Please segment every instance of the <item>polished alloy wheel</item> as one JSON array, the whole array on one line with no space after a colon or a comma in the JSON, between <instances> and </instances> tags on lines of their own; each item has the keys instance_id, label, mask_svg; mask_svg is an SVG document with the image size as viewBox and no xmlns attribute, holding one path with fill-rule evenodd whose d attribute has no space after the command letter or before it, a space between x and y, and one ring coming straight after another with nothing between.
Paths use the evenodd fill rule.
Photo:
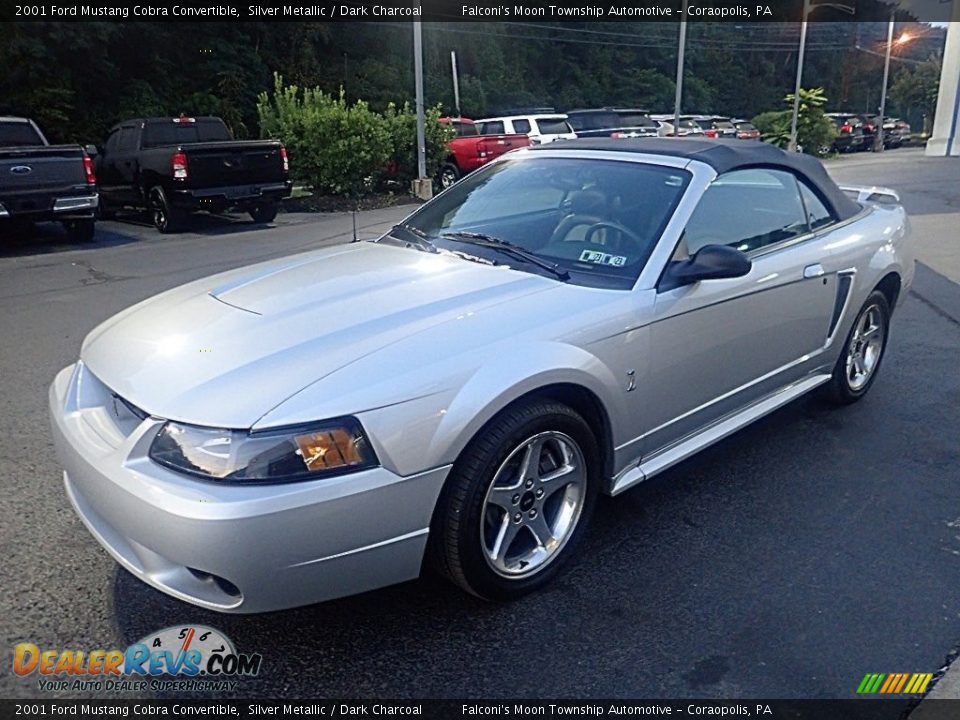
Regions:
<instances>
[{"instance_id":1,"label":"polished alloy wheel","mask_svg":"<svg viewBox=\"0 0 960 720\"><path fill-rule=\"evenodd\" d=\"M446 189L455 184L458 179L458 176L455 170L449 167L444 167L441 172L440 177L441 188Z\"/></svg>"},{"instance_id":2,"label":"polished alloy wheel","mask_svg":"<svg viewBox=\"0 0 960 720\"><path fill-rule=\"evenodd\" d=\"M556 557L570 538L581 516L586 491L587 473L583 452L572 438L560 432L550 431L531 436L514 449L498 469L484 499L480 538L487 563L499 575L509 578L519 578L538 572Z\"/></svg>"},{"instance_id":3,"label":"polished alloy wheel","mask_svg":"<svg viewBox=\"0 0 960 720\"><path fill-rule=\"evenodd\" d=\"M868 383L879 363L884 344L885 324L883 310L877 305L870 305L863 311L858 319L849 343L846 361L846 375L850 390L858 391Z\"/></svg>"}]
</instances>

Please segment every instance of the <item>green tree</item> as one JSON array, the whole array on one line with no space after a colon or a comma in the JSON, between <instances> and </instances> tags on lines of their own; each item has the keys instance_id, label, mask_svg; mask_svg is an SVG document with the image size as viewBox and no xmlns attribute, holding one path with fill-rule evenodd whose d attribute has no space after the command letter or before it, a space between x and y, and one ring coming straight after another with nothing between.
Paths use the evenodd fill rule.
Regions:
<instances>
[{"instance_id":1,"label":"green tree","mask_svg":"<svg viewBox=\"0 0 960 720\"><path fill-rule=\"evenodd\" d=\"M897 75L890 89L890 96L897 113L903 115L920 114L924 121L923 133L929 133L933 120L936 107L942 63L942 56L937 53L913 68L904 68Z\"/></svg>"},{"instance_id":2,"label":"green tree","mask_svg":"<svg viewBox=\"0 0 960 720\"><path fill-rule=\"evenodd\" d=\"M835 124L825 115L824 108L828 100L823 88L806 89L801 88L799 94L800 98L797 127L797 142L805 153L818 155L828 153L836 134ZM754 117L753 122L761 132L764 140L782 147L787 147L790 140L792 110L768 111ZM794 93L789 93L783 101L792 107L794 102Z\"/></svg>"}]
</instances>

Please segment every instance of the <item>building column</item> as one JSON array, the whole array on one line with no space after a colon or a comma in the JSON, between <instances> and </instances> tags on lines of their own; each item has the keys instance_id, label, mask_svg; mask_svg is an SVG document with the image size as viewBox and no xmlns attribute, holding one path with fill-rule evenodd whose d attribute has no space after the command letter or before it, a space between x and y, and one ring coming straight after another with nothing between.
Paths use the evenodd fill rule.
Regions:
<instances>
[{"instance_id":1,"label":"building column","mask_svg":"<svg viewBox=\"0 0 960 720\"><path fill-rule=\"evenodd\" d=\"M942 66L938 98L932 133L926 147L925 155L930 156L960 156L960 0L954 0L950 23L948 28Z\"/></svg>"}]
</instances>

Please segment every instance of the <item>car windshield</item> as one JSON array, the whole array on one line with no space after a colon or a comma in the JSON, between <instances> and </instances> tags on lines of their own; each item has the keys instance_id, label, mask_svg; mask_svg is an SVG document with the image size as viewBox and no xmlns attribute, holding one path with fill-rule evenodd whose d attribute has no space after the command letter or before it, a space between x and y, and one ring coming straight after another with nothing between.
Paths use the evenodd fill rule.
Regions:
<instances>
[{"instance_id":1,"label":"car windshield","mask_svg":"<svg viewBox=\"0 0 960 720\"><path fill-rule=\"evenodd\" d=\"M654 121L648 116L644 114L625 113L620 115L620 122L623 127L656 127L656 122Z\"/></svg>"},{"instance_id":2,"label":"car windshield","mask_svg":"<svg viewBox=\"0 0 960 720\"><path fill-rule=\"evenodd\" d=\"M527 156L494 163L470 175L416 212L402 226L429 239L438 247L526 271L546 275L543 268L514 257L490 243L478 244L478 236L508 242L569 274L569 282L597 287L630 288L638 277L687 187L691 175L685 170L630 161Z\"/></svg>"},{"instance_id":3,"label":"car windshield","mask_svg":"<svg viewBox=\"0 0 960 720\"><path fill-rule=\"evenodd\" d=\"M201 120L193 122L169 120L171 121L147 122L144 127L142 144L144 148L158 147L203 142L228 141L232 140L230 133L221 120Z\"/></svg>"},{"instance_id":4,"label":"car windshield","mask_svg":"<svg viewBox=\"0 0 960 720\"><path fill-rule=\"evenodd\" d=\"M559 117L557 118L537 118L536 123L541 134L567 134L573 132L571 127L564 118Z\"/></svg>"},{"instance_id":5,"label":"car windshield","mask_svg":"<svg viewBox=\"0 0 960 720\"><path fill-rule=\"evenodd\" d=\"M479 135L477 127L474 123L468 123L453 121L451 124L455 131L458 137L471 136L475 136Z\"/></svg>"},{"instance_id":6,"label":"car windshield","mask_svg":"<svg viewBox=\"0 0 960 720\"><path fill-rule=\"evenodd\" d=\"M8 123L0 123L0 147L25 146L34 146L43 145L43 141L31 124L24 122L10 122Z\"/></svg>"},{"instance_id":7,"label":"car windshield","mask_svg":"<svg viewBox=\"0 0 960 720\"><path fill-rule=\"evenodd\" d=\"M617 116L612 113L580 113L569 116L569 124L576 130L594 130L599 129L612 128L616 126L618 122Z\"/></svg>"}]
</instances>

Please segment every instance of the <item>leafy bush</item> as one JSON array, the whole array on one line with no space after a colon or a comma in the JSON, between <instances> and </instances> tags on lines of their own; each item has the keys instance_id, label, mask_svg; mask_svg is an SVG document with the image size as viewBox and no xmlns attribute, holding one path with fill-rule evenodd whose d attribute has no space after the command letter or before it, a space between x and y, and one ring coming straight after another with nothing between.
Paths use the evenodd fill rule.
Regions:
<instances>
[{"instance_id":1,"label":"leafy bush","mask_svg":"<svg viewBox=\"0 0 960 720\"><path fill-rule=\"evenodd\" d=\"M790 129L791 115L790 111L782 110L784 111L766 111L759 114L752 119L752 122L757 128L765 139L785 133L789 134Z\"/></svg>"},{"instance_id":2,"label":"leafy bush","mask_svg":"<svg viewBox=\"0 0 960 720\"><path fill-rule=\"evenodd\" d=\"M376 190L388 176L406 183L417 176L416 149L416 115L407 104L399 108L391 104L384 114L375 113L363 100L348 106L342 90L337 97L316 88L301 89L294 85L285 86L281 75L274 75L274 94L260 93L257 105L262 137L274 137L283 141L290 152L291 176L322 194L358 197ZM427 112L425 130L428 176L435 175L447 154L445 145L453 130L438 123L440 111L436 106Z\"/></svg>"},{"instance_id":3,"label":"leafy bush","mask_svg":"<svg viewBox=\"0 0 960 720\"><path fill-rule=\"evenodd\" d=\"M407 102L399 108L391 102L384 115L391 140L393 168L397 179L406 184L417 177L416 114ZM439 105L425 110L426 177L435 177L448 155L447 142L455 135L452 127L440 123L441 110Z\"/></svg>"},{"instance_id":4,"label":"leafy bush","mask_svg":"<svg viewBox=\"0 0 960 720\"><path fill-rule=\"evenodd\" d=\"M836 126L824 113L823 107L827 101L822 88L809 90L801 88L797 130L798 145L805 153L819 155L823 150L831 147L836 134ZM760 131L764 140L784 148L789 146L792 115L792 110L762 112L753 118L753 123ZM794 97L792 93L783 98L785 102L792 106Z\"/></svg>"},{"instance_id":5,"label":"leafy bush","mask_svg":"<svg viewBox=\"0 0 960 720\"><path fill-rule=\"evenodd\" d=\"M360 195L373 189L386 171L392 151L391 138L383 117L375 113L362 101L347 105L342 90L338 98L317 88L300 90L296 85L284 86L281 75L275 75L275 85L272 99L264 92L259 96L257 105L262 137L277 137L287 146L291 160L291 173L294 179L312 186L316 192L335 195Z\"/></svg>"}]
</instances>

